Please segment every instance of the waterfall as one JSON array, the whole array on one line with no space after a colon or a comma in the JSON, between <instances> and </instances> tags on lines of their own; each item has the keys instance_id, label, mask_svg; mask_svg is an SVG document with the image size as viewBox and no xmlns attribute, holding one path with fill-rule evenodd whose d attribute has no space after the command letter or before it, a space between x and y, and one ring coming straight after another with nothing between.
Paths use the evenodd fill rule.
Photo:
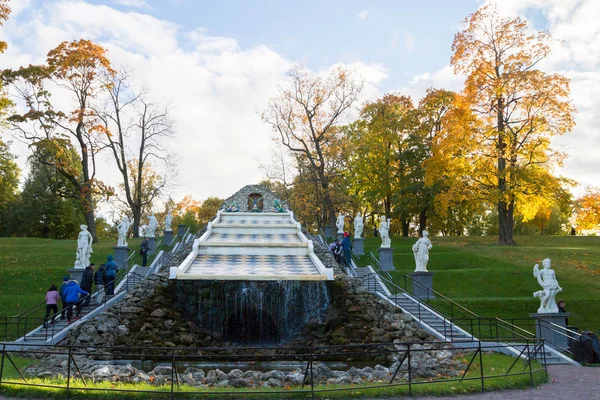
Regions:
<instances>
[{"instance_id":1,"label":"waterfall","mask_svg":"<svg viewBox=\"0 0 600 400\"><path fill-rule=\"evenodd\" d=\"M326 284L320 281L184 281L178 284L178 298L185 311L188 318L192 318L201 327L212 332L220 333L226 341L237 343L260 344L270 344L283 343L297 336L307 323L323 322L329 305L329 295Z\"/></svg>"}]
</instances>

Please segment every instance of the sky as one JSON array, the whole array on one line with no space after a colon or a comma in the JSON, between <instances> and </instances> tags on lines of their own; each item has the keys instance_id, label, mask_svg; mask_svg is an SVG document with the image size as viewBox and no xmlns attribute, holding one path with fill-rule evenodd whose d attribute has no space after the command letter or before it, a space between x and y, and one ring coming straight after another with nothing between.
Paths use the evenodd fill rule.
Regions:
<instances>
[{"instance_id":1,"label":"sky","mask_svg":"<svg viewBox=\"0 0 600 400\"><path fill-rule=\"evenodd\" d=\"M47 52L65 40L89 39L105 47L113 64L134 69L137 80L148 86L153 100L171 103L176 137L169 146L177 153L178 174L172 190L175 201L190 193L197 200L211 196L228 197L244 185L259 182L264 176L259 166L270 161L273 145L273 132L258 116L282 83L288 70L298 64L318 73L324 73L337 65L344 64L356 70L365 80L361 103L391 92L408 93L416 104L429 86L460 91L464 78L453 74L449 65L453 36L460 29L462 20L486 2L471 0L379 0L369 1L339 0L294 2L281 0L210 0L109 0L103 1L55 0L12 0L13 14L0 30L0 38L8 42L9 48L0 58L0 69L44 62ZM503 14L526 17L532 29L549 30L555 40L552 56L539 66L546 71L562 73L571 79L572 99L578 111L575 131L554 140L554 145L570 156L557 172L580 183L573 193L580 196L587 185L600 186L600 125L597 118L600 108L600 0L503 0L497 5ZM98 177L114 187L119 182L108 153L100 156ZM28 152L25 146L13 140L12 149L24 169Z\"/></svg>"}]
</instances>

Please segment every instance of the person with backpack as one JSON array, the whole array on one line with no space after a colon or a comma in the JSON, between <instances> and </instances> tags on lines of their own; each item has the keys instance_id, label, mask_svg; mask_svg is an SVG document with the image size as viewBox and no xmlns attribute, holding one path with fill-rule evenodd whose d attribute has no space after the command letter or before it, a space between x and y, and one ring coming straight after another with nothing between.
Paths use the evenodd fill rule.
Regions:
<instances>
[{"instance_id":1,"label":"person with backpack","mask_svg":"<svg viewBox=\"0 0 600 400\"><path fill-rule=\"evenodd\" d=\"M72 279L68 281L67 286L65 290L66 306L68 323L71 324L75 320L79 319L81 309L79 306L79 295L81 294L87 296L89 293L81 289L76 280ZM77 308L76 318L73 317L73 307Z\"/></svg>"},{"instance_id":2,"label":"person with backpack","mask_svg":"<svg viewBox=\"0 0 600 400\"><path fill-rule=\"evenodd\" d=\"M344 232L343 237L343 239L341 243L341 246L343 254L343 260L345 265L349 267L351 264L351 251L353 247L352 244L350 237L348 232Z\"/></svg>"},{"instance_id":3,"label":"person with backpack","mask_svg":"<svg viewBox=\"0 0 600 400\"><path fill-rule=\"evenodd\" d=\"M92 293L92 287L94 279L94 270L95 264L91 263L84 271L81 279L80 288L84 291L88 293ZM87 296L82 299L81 307L85 307L89 305L92 296Z\"/></svg>"},{"instance_id":4,"label":"person with backpack","mask_svg":"<svg viewBox=\"0 0 600 400\"><path fill-rule=\"evenodd\" d=\"M334 258L338 264L341 262L341 256L342 248L340 244L339 240L337 240L331 244L329 249L333 254Z\"/></svg>"},{"instance_id":5,"label":"person with backpack","mask_svg":"<svg viewBox=\"0 0 600 400\"><path fill-rule=\"evenodd\" d=\"M149 250L149 241L148 237L145 237L143 241L141 242L140 247L140 255L142 255L142 267L146 267L147 263L147 257Z\"/></svg>"},{"instance_id":6,"label":"person with backpack","mask_svg":"<svg viewBox=\"0 0 600 400\"><path fill-rule=\"evenodd\" d=\"M63 320L65 319L66 311L66 303L65 290L67 286L69 279L68 275L63 277L63 282L60 288L59 292L61 299L62 306L60 319Z\"/></svg>"},{"instance_id":7,"label":"person with backpack","mask_svg":"<svg viewBox=\"0 0 600 400\"><path fill-rule=\"evenodd\" d=\"M59 313L58 312L58 300L60 299L60 295L55 285L51 285L46 294L45 300L46 302L46 311L44 319L43 328L48 328L48 319L50 315L52 315L52 319L51 323L54 323L55 314Z\"/></svg>"},{"instance_id":8,"label":"person with backpack","mask_svg":"<svg viewBox=\"0 0 600 400\"><path fill-rule=\"evenodd\" d=\"M96 300L97 303L101 303L104 297L106 290L105 286L107 282L106 281L106 269L105 264L101 264L99 268L96 272L94 276L94 282L96 286L96 289L98 292Z\"/></svg>"},{"instance_id":9,"label":"person with backpack","mask_svg":"<svg viewBox=\"0 0 600 400\"><path fill-rule=\"evenodd\" d=\"M109 254L107 260L108 260L105 265L106 291L106 295L114 295L114 284L118 270L117 265L113 258L112 254Z\"/></svg>"}]
</instances>

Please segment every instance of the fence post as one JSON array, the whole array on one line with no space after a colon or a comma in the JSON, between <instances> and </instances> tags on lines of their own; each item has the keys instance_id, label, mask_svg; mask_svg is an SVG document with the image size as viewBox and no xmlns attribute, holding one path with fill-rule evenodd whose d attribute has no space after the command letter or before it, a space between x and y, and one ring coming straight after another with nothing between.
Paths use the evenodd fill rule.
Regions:
<instances>
[{"instance_id":1,"label":"fence post","mask_svg":"<svg viewBox=\"0 0 600 400\"><path fill-rule=\"evenodd\" d=\"M314 383L313 364L313 359L312 350L311 348L310 363L311 382L311 391L312 399L314 400L315 396L314 391Z\"/></svg>"},{"instance_id":2,"label":"fence post","mask_svg":"<svg viewBox=\"0 0 600 400\"><path fill-rule=\"evenodd\" d=\"M410 347L410 343L408 343L407 346L407 350L408 370L408 378L409 394L412 398L412 382L411 363L411 358Z\"/></svg>"},{"instance_id":3,"label":"fence post","mask_svg":"<svg viewBox=\"0 0 600 400\"><path fill-rule=\"evenodd\" d=\"M70 383L71 363L71 346L69 346L68 349L67 369L67 376L66 393L66 397L68 400L69 396Z\"/></svg>"},{"instance_id":4,"label":"fence post","mask_svg":"<svg viewBox=\"0 0 600 400\"><path fill-rule=\"evenodd\" d=\"M2 355L0 363L0 388L2 387L3 371L4 361L6 348L6 344L3 344Z\"/></svg>"},{"instance_id":5,"label":"fence post","mask_svg":"<svg viewBox=\"0 0 600 400\"><path fill-rule=\"evenodd\" d=\"M479 341L478 346L480 366L480 370L481 382L482 392L485 391L484 376L483 361L482 352L481 341Z\"/></svg>"},{"instance_id":6,"label":"fence post","mask_svg":"<svg viewBox=\"0 0 600 400\"><path fill-rule=\"evenodd\" d=\"M532 366L532 362L534 361L532 358L530 348L529 339L526 339L526 342L528 353L529 366L530 382L531 387L534 387L533 375ZM535 339L534 342L535 344Z\"/></svg>"},{"instance_id":7,"label":"fence post","mask_svg":"<svg viewBox=\"0 0 600 400\"><path fill-rule=\"evenodd\" d=\"M175 365L175 357L174 350L172 350L172 363L171 382L171 388L170 399L173 399L174 391L174 383Z\"/></svg>"}]
</instances>

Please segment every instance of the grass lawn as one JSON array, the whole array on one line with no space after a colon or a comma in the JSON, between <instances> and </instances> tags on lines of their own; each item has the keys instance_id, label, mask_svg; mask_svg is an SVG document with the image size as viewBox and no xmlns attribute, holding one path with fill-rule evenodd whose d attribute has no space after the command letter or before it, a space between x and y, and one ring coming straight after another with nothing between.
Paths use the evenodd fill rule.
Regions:
<instances>
[{"instance_id":1,"label":"grass lawn","mask_svg":"<svg viewBox=\"0 0 600 400\"><path fill-rule=\"evenodd\" d=\"M157 386L146 384L131 384L104 382L94 383L87 380L87 390L74 390L69 394L75 398L98 399L129 398L133 399L164 398L171 390L171 385ZM532 384L528 368L524 370L522 363L518 363L508 376L503 376L513 363L514 358L501 354L483 354L485 390L495 390L525 388ZM448 382L440 381L433 383L428 380L413 381L412 390L413 395L432 395L436 396L477 392L481 391L481 379L479 357L478 356L462 382L456 380ZM347 389L342 391L329 391L317 392L315 397L319 399L369 397L383 397L408 395L409 389L405 381L403 386L386 386L387 381L380 383L366 383L365 386L375 386L371 388L365 388L361 385L317 385L314 390ZM261 389L204 388L183 385L178 389L176 385L174 390L181 393L200 391L207 391L212 394L227 392L235 392L231 395L222 395L217 398L240 399L254 399L311 398L310 393L292 393L297 387ZM6 381L19 382L18 374L11 367L6 367L0 394L8 396L44 398L64 398L66 392L62 389L7 384ZM534 386L547 381L545 370L535 361L532 365ZM26 383L61 386L66 386L66 379L37 379L29 379ZM142 390L155 391L159 393L120 393L115 390ZM69 383L72 388L85 388L81 380L73 380ZM18 359L19 367L25 365L27 360ZM464 355L465 362L470 361L471 355ZM253 392L266 392L262 394L249 394ZM303 389L310 390L310 384ZM249 393L245 396L244 391Z\"/></svg>"},{"instance_id":2,"label":"grass lawn","mask_svg":"<svg viewBox=\"0 0 600 400\"><path fill-rule=\"evenodd\" d=\"M532 293L541 289L533 275L533 266L545 258L552 258L552 266L563 291L556 296L565 300L567 311L572 313L568 324L597 332L600 328L600 237L558 236L522 236L514 238L518 246L496 246L496 237L432 237L433 248L430 252L429 271L434 271L434 289L483 317L498 317L506 319L529 319L529 314L538 311L539 299L532 297ZM411 247L417 238L392 237L396 270L391 273L396 279L414 271L415 263ZM367 238L365 242L365 250L375 253L381 242L378 238ZM519 321L518 325L534 329L528 321Z\"/></svg>"},{"instance_id":3,"label":"grass lawn","mask_svg":"<svg viewBox=\"0 0 600 400\"><path fill-rule=\"evenodd\" d=\"M75 260L76 240L58 240L35 238L0 238L0 316L16 315L36 305L44 302L45 294L50 285L54 284L60 287L63 276L68 275L66 270L72 268ZM97 267L106 261L109 254L113 254L112 246L116 245L116 241L104 240L94 245L91 260ZM128 239L128 246L133 251L138 251L141 239ZM141 264L141 256L136 254L134 259L135 263Z\"/></svg>"}]
</instances>

